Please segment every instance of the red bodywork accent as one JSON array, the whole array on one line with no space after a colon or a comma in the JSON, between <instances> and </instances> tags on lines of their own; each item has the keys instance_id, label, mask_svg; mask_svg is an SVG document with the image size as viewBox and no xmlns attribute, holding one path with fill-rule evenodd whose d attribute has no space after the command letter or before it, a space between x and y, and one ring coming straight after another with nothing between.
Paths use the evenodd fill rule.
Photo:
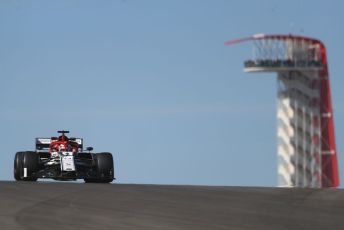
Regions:
<instances>
[{"instance_id":1,"label":"red bodywork accent","mask_svg":"<svg viewBox=\"0 0 344 230\"><path fill-rule=\"evenodd\" d=\"M58 140L52 140L50 144L49 150L50 152L61 151L72 151L73 153L77 153L78 149L78 145L76 142L68 140L65 136L60 136Z\"/></svg>"},{"instance_id":2,"label":"red bodywork accent","mask_svg":"<svg viewBox=\"0 0 344 230\"><path fill-rule=\"evenodd\" d=\"M321 60L323 67L319 72L320 78L320 89L321 103L320 107L321 121L321 137L322 159L322 176L321 174L322 187L339 187L339 175L336 149L335 136L333 113L331 94L330 83L329 78L328 65L325 45L321 41L317 39L307 37L291 35L267 35L262 34L244 38L227 41L226 40L225 45L230 45L242 42L253 40L266 39L289 40L303 40L315 45L320 45L320 55L319 59Z\"/></svg>"}]
</instances>

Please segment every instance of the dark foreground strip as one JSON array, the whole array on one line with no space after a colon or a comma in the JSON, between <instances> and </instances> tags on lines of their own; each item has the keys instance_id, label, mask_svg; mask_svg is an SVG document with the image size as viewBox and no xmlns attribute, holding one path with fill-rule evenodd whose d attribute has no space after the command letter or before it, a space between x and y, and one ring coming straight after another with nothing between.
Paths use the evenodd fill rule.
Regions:
<instances>
[{"instance_id":1,"label":"dark foreground strip","mask_svg":"<svg viewBox=\"0 0 344 230\"><path fill-rule=\"evenodd\" d=\"M79 229L86 230L90 229L105 230L117 229L134 230L174 229L201 230L231 229L240 230L267 230L344 229L344 191L332 189L321 190L311 189L252 188L236 187L177 186L145 185L99 184L58 183L0 182L0 230L36 229L34 230L47 229Z\"/></svg>"}]
</instances>

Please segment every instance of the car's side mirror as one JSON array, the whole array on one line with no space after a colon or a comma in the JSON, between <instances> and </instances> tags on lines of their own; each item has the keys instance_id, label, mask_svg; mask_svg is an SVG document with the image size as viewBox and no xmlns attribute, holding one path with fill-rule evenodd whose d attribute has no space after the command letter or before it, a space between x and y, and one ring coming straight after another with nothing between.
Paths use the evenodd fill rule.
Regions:
<instances>
[{"instance_id":1,"label":"car's side mirror","mask_svg":"<svg viewBox=\"0 0 344 230\"><path fill-rule=\"evenodd\" d=\"M87 147L86 150L88 151L92 151L93 149L93 147Z\"/></svg>"}]
</instances>

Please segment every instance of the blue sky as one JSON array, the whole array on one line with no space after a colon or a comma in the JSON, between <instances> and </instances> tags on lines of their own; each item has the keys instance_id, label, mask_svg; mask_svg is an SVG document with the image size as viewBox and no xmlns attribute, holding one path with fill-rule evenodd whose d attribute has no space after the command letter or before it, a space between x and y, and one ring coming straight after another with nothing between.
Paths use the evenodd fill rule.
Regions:
<instances>
[{"instance_id":1,"label":"blue sky","mask_svg":"<svg viewBox=\"0 0 344 230\"><path fill-rule=\"evenodd\" d=\"M337 146L341 169L343 169L344 140L344 94L341 89L344 84L342 63L344 32L342 24L344 18L342 1L286 1L175 0L171 1L146 0L96 1L44 1L2 0L0 4L0 111L1 128L0 180L12 180L13 160L16 151L34 149L34 138L38 136L54 136L57 129L69 129L72 136L84 137L86 145L94 147L96 151L109 151L114 154L117 178L120 183L186 184L219 185L272 186L277 185L276 160L276 77L272 74L249 75L242 72L243 61L251 56L251 44L245 44L229 47L223 41L257 33L291 33L319 38L327 45L335 118Z\"/></svg>"}]
</instances>

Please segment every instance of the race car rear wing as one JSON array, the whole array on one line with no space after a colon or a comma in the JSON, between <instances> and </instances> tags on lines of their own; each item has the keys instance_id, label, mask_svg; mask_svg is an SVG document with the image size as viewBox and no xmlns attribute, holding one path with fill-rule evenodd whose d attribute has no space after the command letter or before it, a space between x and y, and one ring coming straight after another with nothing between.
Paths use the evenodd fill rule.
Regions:
<instances>
[{"instance_id":1,"label":"race car rear wing","mask_svg":"<svg viewBox=\"0 0 344 230\"><path fill-rule=\"evenodd\" d=\"M52 140L52 139L56 139L54 138L36 138L36 142L35 147L36 145L36 151L45 151L49 150L50 144ZM80 151L80 153L83 149L83 139L81 138L69 138L70 141L73 141L77 143L78 145L78 151Z\"/></svg>"}]
</instances>

